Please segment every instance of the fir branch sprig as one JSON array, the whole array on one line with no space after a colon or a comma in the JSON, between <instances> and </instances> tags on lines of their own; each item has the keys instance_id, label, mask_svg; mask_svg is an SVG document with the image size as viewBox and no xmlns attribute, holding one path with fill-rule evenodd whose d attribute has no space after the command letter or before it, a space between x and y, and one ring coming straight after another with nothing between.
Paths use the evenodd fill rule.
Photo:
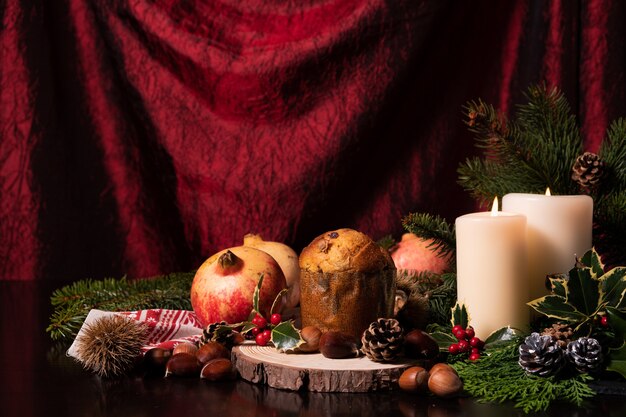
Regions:
<instances>
[{"instance_id":1,"label":"fir branch sprig","mask_svg":"<svg viewBox=\"0 0 626 417\"><path fill-rule=\"evenodd\" d=\"M133 280L108 278L103 280L81 280L55 290L51 297L51 303L54 308L47 331L53 340L69 340L76 336L89 311L94 308L110 311L122 311L155 308L191 310L190 297L190 289L195 272L188 273L178 273L146 279Z\"/></svg>"},{"instance_id":2,"label":"fir branch sprig","mask_svg":"<svg viewBox=\"0 0 626 417\"><path fill-rule=\"evenodd\" d=\"M450 225L446 220L439 216L425 213L412 213L401 220L404 227L408 232L412 233L425 240L432 239L432 243L428 246L437 255L444 258L450 255L454 256L456 249L456 238L454 225Z\"/></svg>"},{"instance_id":3,"label":"fir branch sprig","mask_svg":"<svg viewBox=\"0 0 626 417\"><path fill-rule=\"evenodd\" d=\"M593 378L587 374L580 374L567 379L560 379L556 377L543 378L526 374L518 363L518 343L513 343L503 348L492 352L477 362L465 361L457 362L452 365L457 371L464 383L465 390L480 402L501 403L511 400L517 408L521 408L525 413L546 411L554 400L562 400L570 402L579 407L583 405L584 401L595 396L595 392L587 385Z\"/></svg>"}]
</instances>

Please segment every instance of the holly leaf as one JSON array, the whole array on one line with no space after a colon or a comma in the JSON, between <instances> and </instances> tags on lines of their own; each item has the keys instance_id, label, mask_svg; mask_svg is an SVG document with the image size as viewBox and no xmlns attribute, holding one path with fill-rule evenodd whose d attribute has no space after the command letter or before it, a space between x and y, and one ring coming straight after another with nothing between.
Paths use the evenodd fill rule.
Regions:
<instances>
[{"instance_id":1,"label":"holly leaf","mask_svg":"<svg viewBox=\"0 0 626 417\"><path fill-rule=\"evenodd\" d=\"M299 331L294 326L292 320L280 323L273 328L271 332L271 342L274 344L275 348L282 352L293 350L303 344L304 342Z\"/></svg>"},{"instance_id":2,"label":"holly leaf","mask_svg":"<svg viewBox=\"0 0 626 417\"><path fill-rule=\"evenodd\" d=\"M285 288L278 293L275 299L272 304L270 311L270 317L274 312L275 308L277 304L281 303L281 301L283 294L285 294L288 290L289 289Z\"/></svg>"},{"instance_id":3,"label":"holly leaf","mask_svg":"<svg viewBox=\"0 0 626 417\"><path fill-rule=\"evenodd\" d=\"M600 279L600 305L605 303L608 305L620 309L626 308L626 267L617 267L603 275Z\"/></svg>"},{"instance_id":4,"label":"holly leaf","mask_svg":"<svg viewBox=\"0 0 626 417\"><path fill-rule=\"evenodd\" d=\"M261 273L259 279L258 283L254 291L253 296L253 309L255 313L261 314L260 312L259 305L260 291L264 277L264 273Z\"/></svg>"},{"instance_id":5,"label":"holly leaf","mask_svg":"<svg viewBox=\"0 0 626 417\"><path fill-rule=\"evenodd\" d=\"M447 352L450 345L459 341L451 333L447 333L439 331L436 331L429 334L437 343L439 347L439 350L443 352L443 351Z\"/></svg>"},{"instance_id":6,"label":"holly leaf","mask_svg":"<svg viewBox=\"0 0 626 417\"><path fill-rule=\"evenodd\" d=\"M615 334L614 340L618 341L618 345L625 340L626 332L626 312L619 311L613 307L607 307L606 311L608 319L609 326L614 330Z\"/></svg>"},{"instance_id":7,"label":"holly leaf","mask_svg":"<svg viewBox=\"0 0 626 417\"><path fill-rule=\"evenodd\" d=\"M568 278L567 274L555 274L547 277L550 283L551 290L553 294L561 296L567 299L568 291L568 286L567 282Z\"/></svg>"},{"instance_id":8,"label":"holly leaf","mask_svg":"<svg viewBox=\"0 0 626 417\"><path fill-rule=\"evenodd\" d=\"M582 264L591 269L592 273L597 277L603 276L604 272L604 266L599 255L593 247L592 249L586 252L580 260Z\"/></svg>"},{"instance_id":9,"label":"holly leaf","mask_svg":"<svg viewBox=\"0 0 626 417\"><path fill-rule=\"evenodd\" d=\"M524 333L520 330L515 328L507 327L503 327L493 332L486 338L485 343L485 349L495 349L504 347L512 343L518 343L520 339L524 338Z\"/></svg>"},{"instance_id":10,"label":"holly leaf","mask_svg":"<svg viewBox=\"0 0 626 417\"><path fill-rule=\"evenodd\" d=\"M610 361L607 367L607 370L616 372L620 374L624 378L626 378L626 342L623 342L622 346L617 349L609 349L609 355Z\"/></svg>"},{"instance_id":11,"label":"holly leaf","mask_svg":"<svg viewBox=\"0 0 626 417\"><path fill-rule=\"evenodd\" d=\"M588 317L579 311L573 306L567 303L567 300L563 297L556 295L548 295L532 301L526 304L536 311L550 318L555 318L570 323L576 323L584 320Z\"/></svg>"},{"instance_id":12,"label":"holly leaf","mask_svg":"<svg viewBox=\"0 0 626 417\"><path fill-rule=\"evenodd\" d=\"M257 312L253 309L249 315L248 320L239 324L243 326L243 327L241 331L242 334L245 334L253 329L256 325L252 323L252 319L255 317L256 313ZM233 325L236 326L238 325Z\"/></svg>"},{"instance_id":13,"label":"holly leaf","mask_svg":"<svg viewBox=\"0 0 626 417\"><path fill-rule=\"evenodd\" d=\"M599 293L598 294L599 281L592 277L592 272L591 268L586 267L584 268L573 268L569 273L569 278L567 284L568 291L566 301L578 310L588 316L594 313L598 307Z\"/></svg>"},{"instance_id":14,"label":"holly leaf","mask_svg":"<svg viewBox=\"0 0 626 417\"><path fill-rule=\"evenodd\" d=\"M452 326L460 325L464 328L467 328L469 324L469 315L465 305L457 302L453 308L451 309L452 313L452 318L451 320Z\"/></svg>"}]
</instances>

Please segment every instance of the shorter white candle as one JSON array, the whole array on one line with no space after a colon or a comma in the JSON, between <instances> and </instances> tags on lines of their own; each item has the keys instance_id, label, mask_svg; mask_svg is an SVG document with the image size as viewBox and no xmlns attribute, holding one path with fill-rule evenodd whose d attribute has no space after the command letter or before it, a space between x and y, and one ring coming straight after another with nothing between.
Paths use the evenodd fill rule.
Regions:
<instances>
[{"instance_id":1,"label":"shorter white candle","mask_svg":"<svg viewBox=\"0 0 626 417\"><path fill-rule=\"evenodd\" d=\"M547 189L546 195L513 193L505 195L503 199L503 210L510 212L522 214L527 217L527 228L529 297L529 301L539 298L549 293L545 285L546 275L567 272L575 266L575 257L584 255L592 246L593 199L585 195L566 195L552 196Z\"/></svg>"},{"instance_id":2,"label":"shorter white candle","mask_svg":"<svg viewBox=\"0 0 626 417\"><path fill-rule=\"evenodd\" d=\"M528 298L528 289L526 277L526 218L522 215L498 211L498 204L496 198L492 212L469 213L456 219L457 270L457 297L459 302L466 305L475 334L484 340L491 332L507 326L523 329L527 328L529 319Z\"/></svg>"}]
</instances>

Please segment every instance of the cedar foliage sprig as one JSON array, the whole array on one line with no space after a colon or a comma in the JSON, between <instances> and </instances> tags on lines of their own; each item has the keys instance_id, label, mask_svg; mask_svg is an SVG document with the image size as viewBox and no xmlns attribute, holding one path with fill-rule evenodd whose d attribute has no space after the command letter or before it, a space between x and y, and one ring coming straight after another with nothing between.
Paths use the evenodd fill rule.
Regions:
<instances>
[{"instance_id":1,"label":"cedar foliage sprig","mask_svg":"<svg viewBox=\"0 0 626 417\"><path fill-rule=\"evenodd\" d=\"M402 219L402 223L404 227L408 232L413 233L424 240L433 239L429 247L437 255L444 258L450 255L454 256L456 248L456 238L454 225L450 225L447 221L438 215L434 215L426 213L412 213Z\"/></svg>"},{"instance_id":2,"label":"cedar foliage sprig","mask_svg":"<svg viewBox=\"0 0 626 417\"><path fill-rule=\"evenodd\" d=\"M464 383L465 390L480 402L502 403L511 400L517 408L521 408L525 413L545 411L553 401L557 400L569 402L579 407L583 405L584 401L593 397L596 393L587 385L593 378L587 374L580 374L567 379L560 379L556 377L543 378L526 374L518 363L518 343L511 343L505 347L491 352L488 356L484 356L477 362L465 361L457 362L452 365L457 371Z\"/></svg>"},{"instance_id":3,"label":"cedar foliage sprig","mask_svg":"<svg viewBox=\"0 0 626 417\"><path fill-rule=\"evenodd\" d=\"M191 310L189 293L195 272L188 273L176 273L147 279L133 280L109 278L101 280L94 280L88 279L75 282L54 291L51 297L51 303L54 308L47 331L53 340L69 340L76 336L89 311L94 308L110 311L122 311L154 308Z\"/></svg>"}]
</instances>

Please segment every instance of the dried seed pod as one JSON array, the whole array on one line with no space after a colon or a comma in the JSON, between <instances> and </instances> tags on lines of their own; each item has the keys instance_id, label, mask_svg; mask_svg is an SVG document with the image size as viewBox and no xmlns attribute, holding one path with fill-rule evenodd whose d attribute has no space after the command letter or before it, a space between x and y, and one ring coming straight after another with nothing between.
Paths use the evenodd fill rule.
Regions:
<instances>
[{"instance_id":1,"label":"dried seed pod","mask_svg":"<svg viewBox=\"0 0 626 417\"><path fill-rule=\"evenodd\" d=\"M216 381L231 380L236 377L236 369L232 366L232 362L230 360L223 358L218 358L210 361L205 364L201 370L200 377L208 381Z\"/></svg>"},{"instance_id":2,"label":"dried seed pod","mask_svg":"<svg viewBox=\"0 0 626 417\"><path fill-rule=\"evenodd\" d=\"M181 377L198 376L201 366L196 357L196 356L185 353L179 353L172 356L167 363L165 373L165 377L172 375Z\"/></svg>"},{"instance_id":3,"label":"dried seed pod","mask_svg":"<svg viewBox=\"0 0 626 417\"><path fill-rule=\"evenodd\" d=\"M442 370L439 371L431 375L428 381L428 387L431 392L437 396L445 398L454 396L460 393L463 388L463 384L458 375L453 372Z\"/></svg>"},{"instance_id":4,"label":"dried seed pod","mask_svg":"<svg viewBox=\"0 0 626 417\"><path fill-rule=\"evenodd\" d=\"M224 346L218 342L210 341L201 346L196 353L196 357L201 364L205 364L210 361L214 359L221 358L230 359L230 353L228 349Z\"/></svg>"},{"instance_id":5,"label":"dried seed pod","mask_svg":"<svg viewBox=\"0 0 626 417\"><path fill-rule=\"evenodd\" d=\"M181 343L178 343L174 348L172 353L175 355L179 353L186 353L191 355L195 355L198 349L196 345L191 343L185 342Z\"/></svg>"},{"instance_id":6,"label":"dried seed pod","mask_svg":"<svg viewBox=\"0 0 626 417\"><path fill-rule=\"evenodd\" d=\"M298 347L298 351L308 353L312 352L316 352L319 350L320 340L322 333L320 329L314 326L305 326L301 331L301 337L306 342Z\"/></svg>"},{"instance_id":7,"label":"dried seed pod","mask_svg":"<svg viewBox=\"0 0 626 417\"><path fill-rule=\"evenodd\" d=\"M414 366L416 367L411 367L405 370L401 375L398 382L401 389L408 392L420 393L424 393L428 391L428 386L429 372L422 367Z\"/></svg>"},{"instance_id":8,"label":"dried seed pod","mask_svg":"<svg viewBox=\"0 0 626 417\"><path fill-rule=\"evenodd\" d=\"M416 329L406 334L404 342L405 355L410 358L431 359L435 358L439 352L439 347L436 341L427 333L418 329Z\"/></svg>"},{"instance_id":9,"label":"dried seed pod","mask_svg":"<svg viewBox=\"0 0 626 417\"><path fill-rule=\"evenodd\" d=\"M340 359L352 357L357 357L359 354L358 344L356 338L351 335L345 333L334 331L330 331L323 334L320 339L319 349L323 356L333 359Z\"/></svg>"}]
</instances>

